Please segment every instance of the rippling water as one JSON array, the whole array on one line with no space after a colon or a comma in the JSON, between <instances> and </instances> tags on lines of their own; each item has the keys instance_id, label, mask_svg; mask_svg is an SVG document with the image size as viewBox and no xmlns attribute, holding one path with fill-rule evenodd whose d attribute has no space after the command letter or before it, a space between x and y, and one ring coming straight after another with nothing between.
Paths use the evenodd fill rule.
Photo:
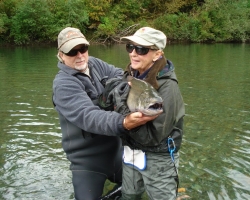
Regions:
<instances>
[{"instance_id":1,"label":"rippling water","mask_svg":"<svg viewBox=\"0 0 250 200\"><path fill-rule=\"evenodd\" d=\"M224 200L235 199L239 200L250 199L250 86L250 46L246 44L220 44L208 45L193 44L189 45L168 45L164 55L175 63L177 75L186 106L185 129L184 141L181 150L181 160L179 172L180 180L180 187L187 190L181 194L186 194L195 199ZM69 170L69 164L61 147L61 135L57 115L53 108L51 100L53 78L57 72L56 48L47 47L13 48L0 47L0 121L0 199L73 199L73 189L71 183L71 174ZM111 47L98 45L90 47L90 54L122 67L127 66L128 58L123 45L115 45Z\"/></svg>"}]
</instances>

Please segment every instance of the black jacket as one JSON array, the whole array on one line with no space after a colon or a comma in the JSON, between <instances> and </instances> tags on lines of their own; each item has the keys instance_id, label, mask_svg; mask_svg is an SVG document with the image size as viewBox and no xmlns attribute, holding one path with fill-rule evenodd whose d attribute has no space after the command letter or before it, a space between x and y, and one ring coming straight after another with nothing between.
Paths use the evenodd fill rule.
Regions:
<instances>
[{"instance_id":1,"label":"black jacket","mask_svg":"<svg viewBox=\"0 0 250 200\"><path fill-rule=\"evenodd\" d=\"M183 135L183 118L185 114L184 102L179 88L177 79L176 75L174 71L174 67L171 61L167 60L167 65L160 67L159 65L160 71L158 71L156 76L152 74L156 78L157 84L157 90L163 99L163 113L158 116L155 120L151 121L144 125L137 128L133 129L126 134L123 134L122 138L123 142L123 145L128 145L132 149L139 149L144 151L157 152L168 152L168 148L167 143L168 137L173 138L176 146L176 152L180 148ZM151 68L156 68L158 63L154 63L156 64ZM134 75L134 71L130 71L130 74ZM145 79L150 80L150 77L146 77Z\"/></svg>"}]
</instances>

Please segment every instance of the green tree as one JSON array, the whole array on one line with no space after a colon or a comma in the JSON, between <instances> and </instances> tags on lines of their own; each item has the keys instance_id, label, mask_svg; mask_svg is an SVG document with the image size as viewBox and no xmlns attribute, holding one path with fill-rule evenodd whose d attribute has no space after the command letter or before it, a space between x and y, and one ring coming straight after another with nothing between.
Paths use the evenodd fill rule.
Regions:
<instances>
[{"instance_id":1,"label":"green tree","mask_svg":"<svg viewBox=\"0 0 250 200\"><path fill-rule=\"evenodd\" d=\"M239 1L235 0L227 1L229 0L214 1L216 0L208 0L202 9L209 13L209 17L210 17L213 24L210 30L215 36L215 42L230 41L240 41L245 42L248 37L249 40L249 34L250 30L249 26L250 12L248 6L248 0L243 0Z\"/></svg>"},{"instance_id":2,"label":"green tree","mask_svg":"<svg viewBox=\"0 0 250 200\"><path fill-rule=\"evenodd\" d=\"M163 14L172 14L182 12L188 13L189 12L195 7L204 3L204 0L153 0L155 1L151 1L150 5L148 6L149 12L155 14L153 15L159 16Z\"/></svg>"},{"instance_id":3,"label":"green tree","mask_svg":"<svg viewBox=\"0 0 250 200\"><path fill-rule=\"evenodd\" d=\"M98 19L98 23L97 28L94 35L95 38L99 38L99 41L105 42L107 41L112 42L116 42L120 40L119 36L123 36L124 32L122 31L128 27L134 27L133 25L143 22L144 24L144 18L150 16L147 9L146 8L152 0L139 1L135 0L120 0L119 2L117 1L113 1L109 8L107 7L109 11L105 13L105 15L100 16Z\"/></svg>"},{"instance_id":4,"label":"green tree","mask_svg":"<svg viewBox=\"0 0 250 200\"><path fill-rule=\"evenodd\" d=\"M64 28L69 26L73 27L78 28L85 34L89 23L89 15L87 10L85 1L83 0L64 0L66 1L58 0L47 0L47 4L49 8L50 13L52 14L52 20L51 25L49 30L47 30L51 41L56 41L58 33Z\"/></svg>"},{"instance_id":5,"label":"green tree","mask_svg":"<svg viewBox=\"0 0 250 200\"><path fill-rule=\"evenodd\" d=\"M42 41L48 39L48 37L47 30L51 28L50 27L51 17L52 17L48 7L45 1L37 0L24 0L24 1L20 3L17 7L16 15L12 18L11 29L10 36L14 38L14 42L17 44L24 44L29 43L32 41Z\"/></svg>"},{"instance_id":6,"label":"green tree","mask_svg":"<svg viewBox=\"0 0 250 200\"><path fill-rule=\"evenodd\" d=\"M0 40L3 41L3 40L9 42L11 41L9 36L10 31L10 27L11 21L10 19L15 15L15 9L18 2L17 0L8 0L10 1L4 0L0 0Z\"/></svg>"},{"instance_id":7,"label":"green tree","mask_svg":"<svg viewBox=\"0 0 250 200\"><path fill-rule=\"evenodd\" d=\"M229 42L233 41L242 42L250 41L250 0L153 0L145 0L143 1L131 0L31 0L0 0L0 38L1 42L13 42L16 44L28 44L32 42L56 42L58 33L63 29L68 26L79 28L87 37L99 42L107 42L119 41L119 37L133 33L135 29L144 26L151 26L159 29L165 32L170 40L197 42Z\"/></svg>"},{"instance_id":8,"label":"green tree","mask_svg":"<svg viewBox=\"0 0 250 200\"><path fill-rule=\"evenodd\" d=\"M168 34L168 37L173 40L187 40L193 42L221 42L225 41L229 42L233 41L244 42L249 40L250 32L250 25L249 21L250 17L249 9L247 0L238 1L236 0L229 1L225 0L218 1L216 0L206 0L204 4L203 3L201 7L197 7L188 13L165 14L153 20L153 26L162 30Z\"/></svg>"}]
</instances>

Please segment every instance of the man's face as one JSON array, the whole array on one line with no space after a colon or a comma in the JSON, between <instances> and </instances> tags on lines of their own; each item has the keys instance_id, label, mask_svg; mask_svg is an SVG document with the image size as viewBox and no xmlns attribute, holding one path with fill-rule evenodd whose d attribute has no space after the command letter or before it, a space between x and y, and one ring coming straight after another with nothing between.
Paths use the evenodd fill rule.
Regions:
<instances>
[{"instance_id":1,"label":"man's face","mask_svg":"<svg viewBox=\"0 0 250 200\"><path fill-rule=\"evenodd\" d=\"M64 62L64 64L70 67L79 71L83 72L87 69L88 65L87 66L88 60L88 49L86 52L82 53L80 52L82 48L83 50L85 46L84 44L80 44L80 45L75 46L69 53L73 50L78 50L75 56L71 56L67 55L62 52L60 52L60 56L61 58Z\"/></svg>"}]
</instances>

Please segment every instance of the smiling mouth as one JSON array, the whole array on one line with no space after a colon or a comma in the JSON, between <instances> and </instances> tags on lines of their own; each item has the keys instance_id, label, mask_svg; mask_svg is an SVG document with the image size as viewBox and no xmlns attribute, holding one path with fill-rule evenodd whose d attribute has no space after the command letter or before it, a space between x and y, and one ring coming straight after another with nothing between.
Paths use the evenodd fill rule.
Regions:
<instances>
[{"instance_id":1,"label":"smiling mouth","mask_svg":"<svg viewBox=\"0 0 250 200\"><path fill-rule=\"evenodd\" d=\"M140 61L134 60L132 60L132 62L137 63Z\"/></svg>"}]
</instances>

